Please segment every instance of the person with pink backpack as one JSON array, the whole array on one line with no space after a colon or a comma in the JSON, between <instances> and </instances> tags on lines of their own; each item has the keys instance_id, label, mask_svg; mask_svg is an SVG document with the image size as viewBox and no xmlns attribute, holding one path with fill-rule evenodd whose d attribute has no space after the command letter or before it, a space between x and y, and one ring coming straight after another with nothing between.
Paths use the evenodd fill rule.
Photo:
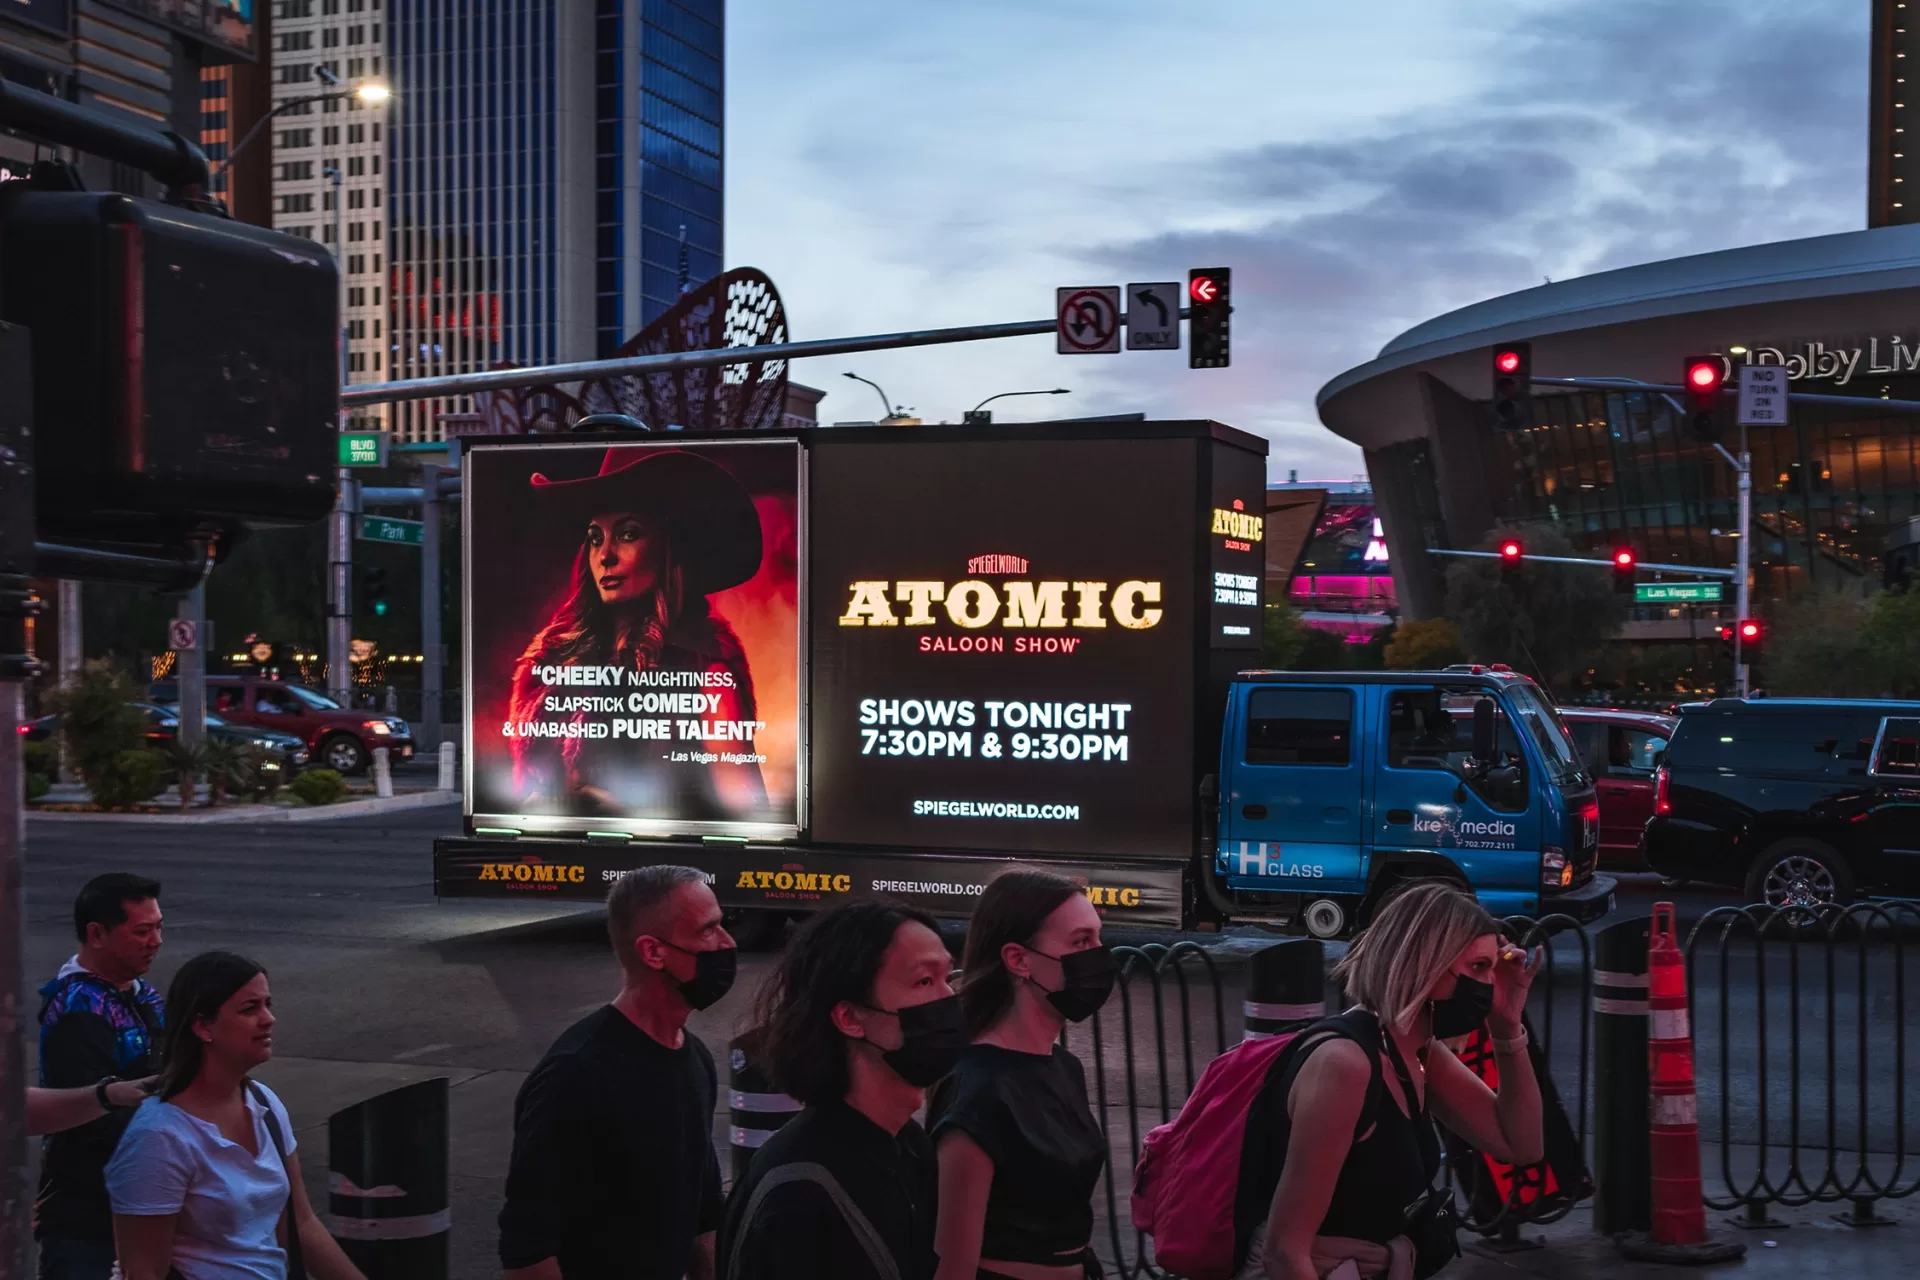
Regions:
<instances>
[{"instance_id":1,"label":"person with pink backpack","mask_svg":"<svg viewBox=\"0 0 1920 1280\"><path fill-rule=\"evenodd\" d=\"M1189 1280L1316 1280L1329 1275L1423 1280L1458 1255L1453 1197L1441 1182L1435 1117L1479 1150L1517 1166L1540 1160L1544 1147L1541 1092L1527 1056L1522 1012L1541 957L1504 943L1498 924L1469 893L1443 881L1422 881L1388 899L1333 972L1356 1005L1289 1036L1249 1041L1211 1063L1175 1121L1150 1133L1135 1175L1134 1225L1153 1237L1158 1265ZM1502 1084L1496 1095L1444 1043L1484 1025L1492 1037Z\"/></svg>"}]
</instances>

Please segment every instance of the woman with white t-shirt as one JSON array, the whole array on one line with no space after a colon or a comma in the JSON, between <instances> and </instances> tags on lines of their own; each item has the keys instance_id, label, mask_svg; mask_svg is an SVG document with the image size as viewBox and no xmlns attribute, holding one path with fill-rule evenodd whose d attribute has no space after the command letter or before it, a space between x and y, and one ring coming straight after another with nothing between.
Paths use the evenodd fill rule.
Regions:
<instances>
[{"instance_id":1,"label":"woman with white t-shirt","mask_svg":"<svg viewBox=\"0 0 1920 1280\"><path fill-rule=\"evenodd\" d=\"M238 954L215 951L197 956L185 964L169 986L163 1063L154 1096L138 1108L106 1169L120 1270L126 1280L167 1280L170 1271L190 1280L365 1280L312 1212L301 1177L290 1120L278 1097L247 1074L271 1058L273 1015L266 971Z\"/></svg>"}]
</instances>

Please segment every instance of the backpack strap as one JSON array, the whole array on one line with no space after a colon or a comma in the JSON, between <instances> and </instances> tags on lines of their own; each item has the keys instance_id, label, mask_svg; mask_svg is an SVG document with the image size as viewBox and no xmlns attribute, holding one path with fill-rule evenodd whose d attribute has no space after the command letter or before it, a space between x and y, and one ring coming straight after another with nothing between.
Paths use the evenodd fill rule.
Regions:
<instances>
[{"instance_id":1,"label":"backpack strap","mask_svg":"<svg viewBox=\"0 0 1920 1280\"><path fill-rule=\"evenodd\" d=\"M798 1181L817 1185L827 1195L866 1254L879 1280L902 1280L898 1266L875 1227L825 1166L815 1162L795 1162L782 1165L768 1172L755 1187L742 1214L740 1229L733 1242L725 1273L730 1276L739 1274L740 1256L753 1218L771 1192L781 1186Z\"/></svg>"},{"instance_id":2,"label":"backpack strap","mask_svg":"<svg viewBox=\"0 0 1920 1280\"><path fill-rule=\"evenodd\" d=\"M293 1203L293 1182L286 1144L278 1119L269 1097L260 1084L248 1079L247 1087L250 1094L261 1107L270 1140L288 1176L288 1198L283 1208L286 1230L287 1273L288 1280L308 1280L298 1230L298 1222Z\"/></svg>"},{"instance_id":3,"label":"backpack strap","mask_svg":"<svg viewBox=\"0 0 1920 1280\"><path fill-rule=\"evenodd\" d=\"M1286 1078L1286 1090L1289 1095L1299 1069L1313 1050L1336 1038L1352 1041L1366 1051L1370 1070L1369 1082L1361 1112L1356 1123L1353 1139L1357 1143L1374 1125L1383 1088L1383 1080L1380 1062L1381 1045L1378 1019L1364 1010L1351 1010L1346 1013L1324 1018L1301 1030L1274 1064L1275 1079Z\"/></svg>"}]
</instances>

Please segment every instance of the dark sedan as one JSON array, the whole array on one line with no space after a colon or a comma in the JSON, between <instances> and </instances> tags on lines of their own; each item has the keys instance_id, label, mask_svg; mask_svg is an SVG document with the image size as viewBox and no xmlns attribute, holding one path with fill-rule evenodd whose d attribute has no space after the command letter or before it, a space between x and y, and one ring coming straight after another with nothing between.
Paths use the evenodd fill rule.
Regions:
<instances>
[{"instance_id":1,"label":"dark sedan","mask_svg":"<svg viewBox=\"0 0 1920 1280\"><path fill-rule=\"evenodd\" d=\"M303 740L295 735L250 726L234 725L211 712L206 717L207 736L213 740L262 747L272 752L278 767L290 774L308 763L309 753ZM177 704L138 702L130 704L141 712L145 720L144 734L149 745L162 749L177 736L179 721ZM22 725L21 732L26 741L51 741L57 726L58 715L47 715Z\"/></svg>"}]
</instances>

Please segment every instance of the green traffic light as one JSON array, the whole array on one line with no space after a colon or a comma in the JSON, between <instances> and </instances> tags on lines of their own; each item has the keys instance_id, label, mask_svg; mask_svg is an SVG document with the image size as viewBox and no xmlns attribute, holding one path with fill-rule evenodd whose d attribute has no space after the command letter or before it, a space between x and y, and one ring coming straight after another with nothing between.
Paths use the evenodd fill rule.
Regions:
<instances>
[{"instance_id":1,"label":"green traffic light","mask_svg":"<svg viewBox=\"0 0 1920 1280\"><path fill-rule=\"evenodd\" d=\"M376 616L383 617L388 613L388 603L384 600L375 601L374 608L374 612Z\"/></svg>"}]
</instances>

